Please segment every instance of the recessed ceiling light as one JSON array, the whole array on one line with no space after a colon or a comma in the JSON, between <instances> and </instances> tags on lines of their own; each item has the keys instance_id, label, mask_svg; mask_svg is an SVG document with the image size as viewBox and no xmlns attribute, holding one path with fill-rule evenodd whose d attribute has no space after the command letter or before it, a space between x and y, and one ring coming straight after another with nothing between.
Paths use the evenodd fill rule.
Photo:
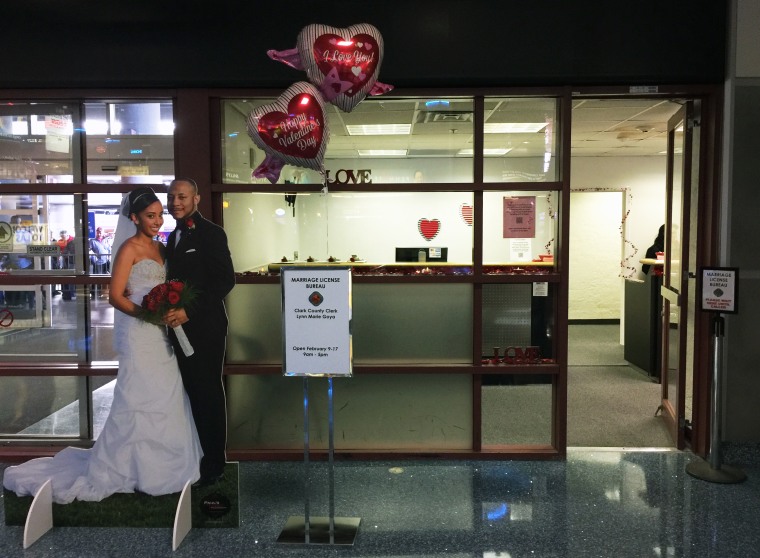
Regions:
<instances>
[{"instance_id":1,"label":"recessed ceiling light","mask_svg":"<svg viewBox=\"0 0 760 558\"><path fill-rule=\"evenodd\" d=\"M355 136L364 135L409 135L411 131L411 124L366 124L364 125L347 125L346 127L349 135Z\"/></svg>"},{"instance_id":2,"label":"recessed ceiling light","mask_svg":"<svg viewBox=\"0 0 760 558\"><path fill-rule=\"evenodd\" d=\"M500 156L505 154L512 150L511 148L485 148L483 151L485 156ZM457 156L471 156L475 153L471 147L467 149L462 149L457 152Z\"/></svg>"},{"instance_id":3,"label":"recessed ceiling light","mask_svg":"<svg viewBox=\"0 0 760 558\"><path fill-rule=\"evenodd\" d=\"M532 133L539 132L547 126L547 123L543 122L537 123L484 123L484 133L499 133L503 134L512 133Z\"/></svg>"},{"instance_id":4,"label":"recessed ceiling light","mask_svg":"<svg viewBox=\"0 0 760 558\"><path fill-rule=\"evenodd\" d=\"M359 156L362 157L387 156L399 156L399 157L407 155L407 149L370 149L368 150L358 150Z\"/></svg>"}]
</instances>

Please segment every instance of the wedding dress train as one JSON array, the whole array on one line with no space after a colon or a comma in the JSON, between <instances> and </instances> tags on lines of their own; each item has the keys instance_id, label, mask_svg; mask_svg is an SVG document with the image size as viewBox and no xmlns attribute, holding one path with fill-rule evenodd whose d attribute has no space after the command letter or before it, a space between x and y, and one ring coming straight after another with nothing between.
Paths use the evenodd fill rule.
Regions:
<instances>
[{"instance_id":1,"label":"wedding dress train","mask_svg":"<svg viewBox=\"0 0 760 558\"><path fill-rule=\"evenodd\" d=\"M39 458L6 469L3 480L4 487L20 495L33 495L48 478L52 478L53 500L58 503L68 503L74 500L99 501L114 493L138 491L153 495L180 492L186 482L198 480L201 451L188 400L184 390L176 359L163 328L115 311L114 326L115 345L119 360L119 369L111 409L100 436L91 449L65 448L52 458ZM152 287L165 280L165 267L152 259L143 259L133 266L127 283L131 299L138 304Z\"/></svg>"}]
</instances>

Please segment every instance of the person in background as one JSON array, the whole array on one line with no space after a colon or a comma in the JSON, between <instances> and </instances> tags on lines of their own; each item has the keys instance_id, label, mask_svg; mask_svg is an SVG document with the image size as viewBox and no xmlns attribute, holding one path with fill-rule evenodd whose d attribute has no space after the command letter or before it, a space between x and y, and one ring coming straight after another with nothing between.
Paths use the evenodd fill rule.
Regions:
<instances>
[{"instance_id":1,"label":"person in background","mask_svg":"<svg viewBox=\"0 0 760 558\"><path fill-rule=\"evenodd\" d=\"M55 243L61 248L60 269L74 269L74 258L75 250L74 237L69 235L66 230L61 230L59 240ZM74 285L66 284L62 284L62 298L65 300L72 300L76 297L76 293Z\"/></svg>"},{"instance_id":2,"label":"person in background","mask_svg":"<svg viewBox=\"0 0 760 558\"><path fill-rule=\"evenodd\" d=\"M106 244L104 237L102 227L97 227L95 233L95 237L90 239L90 249L91 253L90 257L91 269L91 274L108 274L110 270L110 249ZM93 285L92 296L95 297L99 292L101 297L108 297L108 289L103 290L101 285Z\"/></svg>"},{"instance_id":3,"label":"person in background","mask_svg":"<svg viewBox=\"0 0 760 558\"><path fill-rule=\"evenodd\" d=\"M665 232L665 225L663 224L659 229L658 234L653 243L646 251L645 258L648 259L656 259L658 252L664 252ZM642 264L642 271L646 276L652 266L648 264Z\"/></svg>"}]
</instances>

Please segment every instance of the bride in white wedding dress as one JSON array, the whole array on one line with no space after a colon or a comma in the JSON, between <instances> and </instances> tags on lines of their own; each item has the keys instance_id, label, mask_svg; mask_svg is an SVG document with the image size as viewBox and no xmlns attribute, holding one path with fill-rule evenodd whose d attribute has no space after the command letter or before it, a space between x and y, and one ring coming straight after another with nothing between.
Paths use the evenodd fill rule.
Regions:
<instances>
[{"instance_id":1,"label":"bride in white wedding dress","mask_svg":"<svg viewBox=\"0 0 760 558\"><path fill-rule=\"evenodd\" d=\"M101 434L91 449L67 447L53 457L36 459L5 469L3 486L20 496L33 495L50 477L54 502L64 504L74 500L99 501L115 493L141 492L156 495L180 492L187 481L198 481L201 452L194 423L175 357L164 327L148 323L137 318L143 296L154 286L165 281L164 246L154 239L163 223L163 207L153 191L142 186L126 196L121 210L134 224L121 217L117 229L117 243L123 229L137 231L119 247L112 267L110 302L116 309L114 321L114 343L119 357L119 368L111 409Z\"/></svg>"}]
</instances>

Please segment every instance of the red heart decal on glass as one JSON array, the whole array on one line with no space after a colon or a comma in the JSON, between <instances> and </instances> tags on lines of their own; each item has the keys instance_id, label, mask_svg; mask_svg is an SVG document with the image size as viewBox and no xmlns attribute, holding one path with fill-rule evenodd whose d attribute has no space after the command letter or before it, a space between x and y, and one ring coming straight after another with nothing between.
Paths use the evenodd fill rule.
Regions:
<instances>
[{"instance_id":1,"label":"red heart decal on glass","mask_svg":"<svg viewBox=\"0 0 760 558\"><path fill-rule=\"evenodd\" d=\"M311 24L303 28L297 37L297 46L302 64L311 82L319 86L328 100L346 112L350 112L372 89L376 82L383 56L383 39L378 30L370 24L353 25L345 29L316 24Z\"/></svg>"},{"instance_id":2,"label":"red heart decal on glass","mask_svg":"<svg viewBox=\"0 0 760 558\"><path fill-rule=\"evenodd\" d=\"M425 218L421 218L418 222L418 229L421 235L428 241L429 241L436 237L440 230L440 221L436 219L429 220Z\"/></svg>"},{"instance_id":3,"label":"red heart decal on glass","mask_svg":"<svg viewBox=\"0 0 760 558\"><path fill-rule=\"evenodd\" d=\"M460 204L460 215L464 221L468 226L472 226L473 220L474 211L472 206L467 204Z\"/></svg>"},{"instance_id":4,"label":"red heart decal on glass","mask_svg":"<svg viewBox=\"0 0 760 558\"><path fill-rule=\"evenodd\" d=\"M325 117L324 105L318 90L308 82L297 82L284 91L274 103L262 105L253 109L248 118L247 127L248 133L255 144L269 155L280 159L289 164L321 171L323 157L329 138L329 131Z\"/></svg>"}]
</instances>

